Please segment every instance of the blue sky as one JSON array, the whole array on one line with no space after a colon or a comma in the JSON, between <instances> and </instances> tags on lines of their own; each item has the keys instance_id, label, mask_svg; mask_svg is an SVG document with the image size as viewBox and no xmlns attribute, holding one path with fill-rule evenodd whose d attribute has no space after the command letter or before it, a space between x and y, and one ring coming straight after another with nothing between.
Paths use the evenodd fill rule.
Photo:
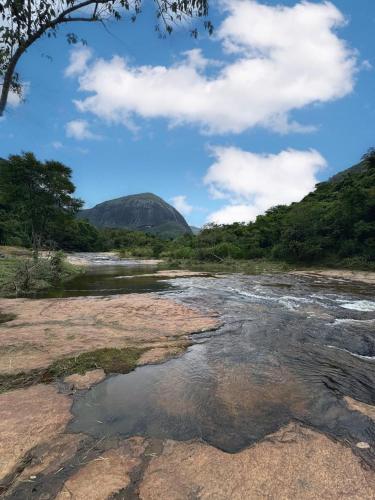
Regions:
<instances>
[{"instance_id":1,"label":"blue sky","mask_svg":"<svg viewBox=\"0 0 375 500\"><path fill-rule=\"evenodd\" d=\"M99 25L74 25L78 34L88 41L87 47L69 47L63 36L39 41L19 64L19 71L28 88L25 102L9 108L5 119L0 122L0 157L32 150L40 159L56 159L71 167L78 194L89 207L107 199L139 192L154 192L181 209L191 224L200 226L207 221L226 222L251 219L274 204L296 201L309 191L315 183L355 163L368 148L375 145L375 46L373 40L375 29L375 2L371 0L335 0L329 3L319 2L229 0L211 3L211 17L216 33L211 37L204 33L195 41L182 27L163 40L155 34L152 8L147 7L134 25L127 21L109 23L107 32Z\"/></svg>"}]
</instances>

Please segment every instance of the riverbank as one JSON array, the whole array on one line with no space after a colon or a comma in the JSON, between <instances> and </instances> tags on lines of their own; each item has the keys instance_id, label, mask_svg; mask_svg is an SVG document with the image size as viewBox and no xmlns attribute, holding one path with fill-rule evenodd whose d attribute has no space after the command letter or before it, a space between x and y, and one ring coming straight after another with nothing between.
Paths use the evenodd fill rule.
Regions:
<instances>
[{"instance_id":1,"label":"riverbank","mask_svg":"<svg viewBox=\"0 0 375 500\"><path fill-rule=\"evenodd\" d=\"M308 276L314 278L325 278L346 281L350 282L352 281L356 282L360 282L373 285L375 284L375 271L346 270L348 269L318 269L306 270L301 270L291 271L292 274L303 276Z\"/></svg>"},{"instance_id":2,"label":"riverbank","mask_svg":"<svg viewBox=\"0 0 375 500\"><path fill-rule=\"evenodd\" d=\"M353 291L346 293L348 286L334 283L341 278L281 271L247 276L244 270L232 275L211 270L161 269L155 266L136 270L146 279L168 283L166 294L147 293L110 295L39 299L0 299L0 386L0 494L7 498L40 498L66 500L122 498L159 499L216 498L220 500L251 498L286 498L290 499L341 498L374 499L375 488L373 428L374 408L371 404L372 371L370 333L372 317L367 287L353 285ZM113 280L127 285L140 278L122 263L111 280L103 281L100 272L110 272L110 259L92 270L99 281L92 291L112 287ZM200 337L192 343L191 334L218 328L220 320L225 322L217 333ZM319 335L329 333L329 347ZM358 300L365 307L358 313ZM132 372L125 376L112 374Z\"/></svg>"},{"instance_id":3,"label":"riverbank","mask_svg":"<svg viewBox=\"0 0 375 500\"><path fill-rule=\"evenodd\" d=\"M5 498L40 498L105 500L111 498L137 498L144 500L172 499L181 500L192 498L227 500L285 498L297 500L322 498L370 500L374 499L375 483L374 471L363 466L360 459L347 447L318 432L296 423L292 423L269 435L254 445L232 455L200 441L183 442L152 438L134 437L123 439L114 436L96 439L86 434L72 434L66 428L72 417L70 409L72 396L53 386L38 385L0 395L0 451L2 459L0 466L0 494Z\"/></svg>"},{"instance_id":4,"label":"riverbank","mask_svg":"<svg viewBox=\"0 0 375 500\"><path fill-rule=\"evenodd\" d=\"M78 390L86 390L112 373L126 373L139 365L159 362L182 353L190 343L188 338L190 334L211 330L220 326L216 314L204 314L197 310L151 294L131 294L121 296L35 300L29 299L0 299L0 310L4 320L0 326L0 387L0 444L0 493L13 487L22 488L43 472L50 481L56 473L55 464L61 464L75 454L82 442L94 444L88 436L68 434L65 428L72 416L69 409L72 403L72 395ZM116 476L108 470L108 475L102 479L112 482ZM95 495L89 498L106 498Z\"/></svg>"},{"instance_id":5,"label":"riverbank","mask_svg":"<svg viewBox=\"0 0 375 500\"><path fill-rule=\"evenodd\" d=\"M12 319L0 324L0 373L10 375L48 367L57 360L77 356L83 353L105 348L114 348L118 349L134 347L151 348L170 348L185 342L189 334L212 329L218 327L218 321L214 313L206 315L196 310L152 294L128 294L126 295L69 298L59 299L0 299L0 311L9 315Z\"/></svg>"},{"instance_id":6,"label":"riverbank","mask_svg":"<svg viewBox=\"0 0 375 500\"><path fill-rule=\"evenodd\" d=\"M83 268L78 265L71 265L65 258L64 254L59 252L41 252L38 259L34 260L31 251L25 248L0 246L0 297L25 295L33 293L60 285L83 272Z\"/></svg>"}]
</instances>

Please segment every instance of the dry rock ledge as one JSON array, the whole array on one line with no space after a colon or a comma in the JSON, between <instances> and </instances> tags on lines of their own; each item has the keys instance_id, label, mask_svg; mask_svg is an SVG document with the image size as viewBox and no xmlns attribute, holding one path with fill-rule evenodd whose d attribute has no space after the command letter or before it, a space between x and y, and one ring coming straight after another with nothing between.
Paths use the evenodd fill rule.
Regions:
<instances>
[{"instance_id":1,"label":"dry rock ledge","mask_svg":"<svg viewBox=\"0 0 375 500\"><path fill-rule=\"evenodd\" d=\"M179 347L186 345L186 338L188 334L214 329L219 325L216 314L204 314L199 311L153 294L129 294L120 296L98 297L87 297L37 300L29 299L0 299L0 311L15 315L15 319L0 325L0 374L14 374L47 367L55 360L72 356L102 348L118 348L146 346L158 350L148 355L148 361L155 361L159 358L164 358L168 349L174 354Z\"/></svg>"}]
</instances>

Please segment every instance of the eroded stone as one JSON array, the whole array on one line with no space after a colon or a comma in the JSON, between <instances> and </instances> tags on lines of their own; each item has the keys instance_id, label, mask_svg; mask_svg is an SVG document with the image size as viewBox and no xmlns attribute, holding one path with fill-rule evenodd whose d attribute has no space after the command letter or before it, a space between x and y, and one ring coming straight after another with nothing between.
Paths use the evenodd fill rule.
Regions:
<instances>
[{"instance_id":1,"label":"eroded stone","mask_svg":"<svg viewBox=\"0 0 375 500\"><path fill-rule=\"evenodd\" d=\"M250 448L236 454L229 454L203 443L195 442L185 443L168 440L161 455L152 459L140 487L139 497L143 500L165 499L184 500L191 498L223 500L264 499L310 499L327 498L375 499L374 473L363 469L359 460L350 449L332 441L323 435L296 424L291 424Z\"/></svg>"},{"instance_id":2,"label":"eroded stone","mask_svg":"<svg viewBox=\"0 0 375 500\"><path fill-rule=\"evenodd\" d=\"M0 325L0 373L16 373L49 366L55 360L106 347L114 347L119 348L159 341L165 342L177 337L218 327L218 319L213 315L207 315L169 299L161 298L152 294L130 294L118 296L32 300L28 299L0 299L0 309L16 314L17 319Z\"/></svg>"},{"instance_id":3,"label":"eroded stone","mask_svg":"<svg viewBox=\"0 0 375 500\"><path fill-rule=\"evenodd\" d=\"M67 377L65 377L64 382L70 385L72 389L76 389L80 390L85 389L89 389L93 385L100 382L104 379L106 375L103 369L97 369L95 370L91 370L82 375L80 374L73 374Z\"/></svg>"},{"instance_id":4,"label":"eroded stone","mask_svg":"<svg viewBox=\"0 0 375 500\"><path fill-rule=\"evenodd\" d=\"M71 477L66 482L55 500L103 500L124 488L128 486L130 482L130 475L134 468L140 465L141 461L141 457L145 450L145 442L143 438L135 438L125 440L120 447L107 451L97 458L82 467Z\"/></svg>"},{"instance_id":5,"label":"eroded stone","mask_svg":"<svg viewBox=\"0 0 375 500\"><path fill-rule=\"evenodd\" d=\"M5 393L0 395L0 475L1 479L12 472L17 463L34 447L50 440L62 433L71 417L70 411L71 401L69 397L58 393L54 386L37 385L26 389L21 389Z\"/></svg>"},{"instance_id":6,"label":"eroded stone","mask_svg":"<svg viewBox=\"0 0 375 500\"><path fill-rule=\"evenodd\" d=\"M364 403L347 396L345 396L344 399L346 403L351 410L360 412L367 416L373 420L375 421L375 406Z\"/></svg>"}]
</instances>

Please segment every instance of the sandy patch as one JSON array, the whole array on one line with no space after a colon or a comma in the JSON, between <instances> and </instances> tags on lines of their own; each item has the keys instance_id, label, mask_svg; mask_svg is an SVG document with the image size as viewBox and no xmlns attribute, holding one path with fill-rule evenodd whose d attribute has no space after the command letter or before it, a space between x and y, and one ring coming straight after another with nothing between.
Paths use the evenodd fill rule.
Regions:
<instances>
[{"instance_id":1,"label":"sandy patch","mask_svg":"<svg viewBox=\"0 0 375 500\"><path fill-rule=\"evenodd\" d=\"M3 478L12 471L15 466L30 449L42 443L50 441L62 432L71 417L70 411L71 401L69 397L58 393L53 386L38 385L25 389L21 389L5 393L0 395L0 478Z\"/></svg>"},{"instance_id":2,"label":"sandy patch","mask_svg":"<svg viewBox=\"0 0 375 500\"><path fill-rule=\"evenodd\" d=\"M130 294L118 296L31 300L32 299L0 299L0 311L15 314L17 319L0 325L0 373L15 373L49 366L54 360L105 347L114 347L119 348L156 342L174 341L178 337L182 337L192 333L213 329L219 325L215 315L208 316L198 311L169 300L150 294Z\"/></svg>"},{"instance_id":3,"label":"sandy patch","mask_svg":"<svg viewBox=\"0 0 375 500\"><path fill-rule=\"evenodd\" d=\"M236 454L228 454L206 444L194 442L188 443L167 441L162 454L152 459L144 475L144 479L140 486L139 498L143 500L157 500L162 499L185 500L191 498L223 500L264 499L337 499L346 498L362 500L375 498L374 482L374 473L363 469L357 457L347 448L330 440L323 435L295 424L291 424L252 447Z\"/></svg>"},{"instance_id":4,"label":"sandy patch","mask_svg":"<svg viewBox=\"0 0 375 500\"><path fill-rule=\"evenodd\" d=\"M291 274L306 276L317 277L324 277L328 278L341 279L351 281L356 281L374 285L375 283L375 272L368 271L342 270L321 270L317 269L312 271L292 271Z\"/></svg>"}]
</instances>

